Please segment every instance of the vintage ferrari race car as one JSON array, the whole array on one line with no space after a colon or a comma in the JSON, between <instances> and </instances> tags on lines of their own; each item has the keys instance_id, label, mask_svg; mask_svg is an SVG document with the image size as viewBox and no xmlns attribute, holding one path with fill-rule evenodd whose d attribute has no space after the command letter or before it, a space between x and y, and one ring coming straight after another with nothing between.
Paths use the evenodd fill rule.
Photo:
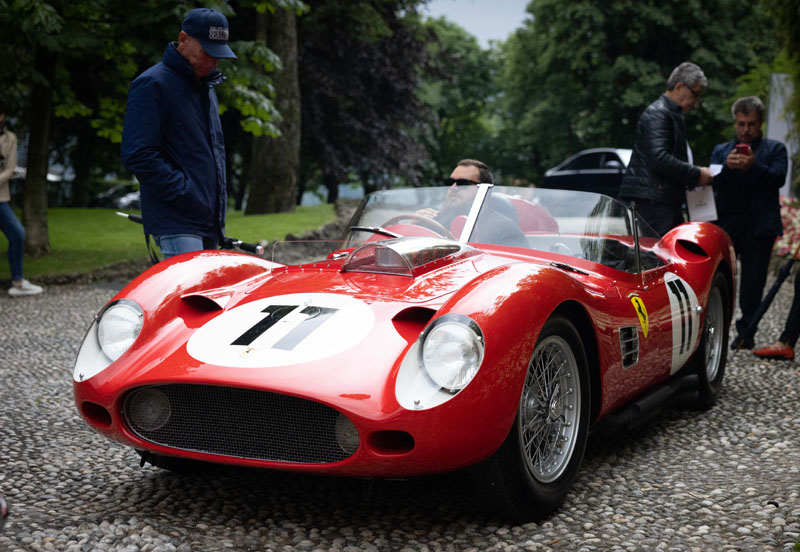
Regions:
<instances>
[{"instance_id":1,"label":"vintage ferrari race car","mask_svg":"<svg viewBox=\"0 0 800 552\"><path fill-rule=\"evenodd\" d=\"M197 461L344 476L402 478L466 468L488 504L516 520L540 519L559 506L578 475L589 431L634 422L670 398L711 406L723 382L735 283L735 261L729 237L712 223L685 223L659 238L628 206L604 195L569 191L483 185L403 189L368 194L357 211L345 237L314 258L313 244L276 243L263 258L236 252L202 251L162 261L135 279L96 314L77 355L73 378L76 407L93 430L137 450L144 461L172 470ZM288 261L302 248L310 261Z\"/></svg>"}]
</instances>

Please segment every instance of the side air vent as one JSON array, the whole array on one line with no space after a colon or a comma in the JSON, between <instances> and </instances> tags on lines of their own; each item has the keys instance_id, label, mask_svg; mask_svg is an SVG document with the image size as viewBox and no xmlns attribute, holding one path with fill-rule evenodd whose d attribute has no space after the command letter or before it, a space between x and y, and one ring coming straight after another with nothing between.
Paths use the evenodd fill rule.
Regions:
<instances>
[{"instance_id":1,"label":"side air vent","mask_svg":"<svg viewBox=\"0 0 800 552\"><path fill-rule=\"evenodd\" d=\"M709 256L708 254L701 246L694 242L683 239L677 239L675 248L676 253L689 262L701 262L706 260Z\"/></svg>"},{"instance_id":2,"label":"side air vent","mask_svg":"<svg viewBox=\"0 0 800 552\"><path fill-rule=\"evenodd\" d=\"M622 327L619 332L622 361L623 368L626 369L632 366L638 362L639 352L638 327L634 326L630 326L628 327Z\"/></svg>"}]
</instances>

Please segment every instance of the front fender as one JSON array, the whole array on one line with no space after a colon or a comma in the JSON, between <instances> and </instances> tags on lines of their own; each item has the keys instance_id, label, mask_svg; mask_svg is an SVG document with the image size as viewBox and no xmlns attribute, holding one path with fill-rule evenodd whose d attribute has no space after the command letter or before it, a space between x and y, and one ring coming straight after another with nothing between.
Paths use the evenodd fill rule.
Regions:
<instances>
[{"instance_id":1,"label":"front fender","mask_svg":"<svg viewBox=\"0 0 800 552\"><path fill-rule=\"evenodd\" d=\"M154 309L173 299L190 294L227 286L233 286L269 277L272 268L284 266L248 254L225 251L199 251L179 255L158 263L138 276L117 294L114 299L127 298L136 301L147 311Z\"/></svg>"},{"instance_id":2,"label":"front fender","mask_svg":"<svg viewBox=\"0 0 800 552\"><path fill-rule=\"evenodd\" d=\"M487 457L500 446L514 422L529 362L539 334L546 321L562 304L576 302L585 308L586 282L579 282L570 274L558 269L522 263L513 263L492 269L471 281L450 298L437 313L437 317L451 313L468 316L480 326L485 340L485 350L483 363L474 380L459 393L459 399L448 402L444 407L463 409L463 419L471 419L471 424L463 429L474 439L478 434L487 445ZM485 416L477 417L470 411L486 403Z\"/></svg>"}]
</instances>

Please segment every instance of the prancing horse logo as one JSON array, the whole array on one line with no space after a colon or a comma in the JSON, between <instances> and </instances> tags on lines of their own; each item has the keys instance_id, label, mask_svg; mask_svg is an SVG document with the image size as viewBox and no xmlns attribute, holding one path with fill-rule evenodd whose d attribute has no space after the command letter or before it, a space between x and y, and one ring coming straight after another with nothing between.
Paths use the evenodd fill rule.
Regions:
<instances>
[{"instance_id":1,"label":"prancing horse logo","mask_svg":"<svg viewBox=\"0 0 800 552\"><path fill-rule=\"evenodd\" d=\"M647 338L649 329L649 323L647 311L643 302L641 298L637 296L633 296L631 300L640 322L642 329L644 337Z\"/></svg>"}]
</instances>

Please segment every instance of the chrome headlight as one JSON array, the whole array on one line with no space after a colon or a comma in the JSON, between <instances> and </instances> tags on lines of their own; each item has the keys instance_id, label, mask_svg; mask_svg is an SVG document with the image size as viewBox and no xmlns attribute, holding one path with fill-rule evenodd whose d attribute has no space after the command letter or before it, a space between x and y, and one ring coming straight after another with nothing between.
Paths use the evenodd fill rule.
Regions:
<instances>
[{"instance_id":1,"label":"chrome headlight","mask_svg":"<svg viewBox=\"0 0 800 552\"><path fill-rule=\"evenodd\" d=\"M123 299L111 304L100 314L97 331L97 337L103 353L112 361L118 359L134 342L141 331L143 320L143 313L141 307L133 301Z\"/></svg>"},{"instance_id":2,"label":"chrome headlight","mask_svg":"<svg viewBox=\"0 0 800 552\"><path fill-rule=\"evenodd\" d=\"M478 371L484 356L484 340L477 325L469 318L456 315L442 317L434 322L424 338L421 354L423 366L430 377L437 385L452 392L463 389L472 379Z\"/></svg>"}]
</instances>

